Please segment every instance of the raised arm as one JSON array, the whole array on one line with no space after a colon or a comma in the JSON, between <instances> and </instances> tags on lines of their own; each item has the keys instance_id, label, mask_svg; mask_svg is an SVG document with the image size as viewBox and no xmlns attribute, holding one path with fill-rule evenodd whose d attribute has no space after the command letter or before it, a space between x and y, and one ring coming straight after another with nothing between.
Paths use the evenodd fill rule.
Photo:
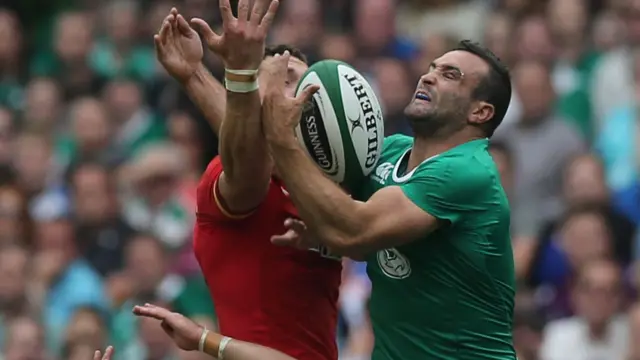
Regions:
<instances>
[{"instance_id":1,"label":"raised arm","mask_svg":"<svg viewBox=\"0 0 640 360\"><path fill-rule=\"evenodd\" d=\"M152 305L147 304L143 306L135 306L133 312L136 316L159 320L162 328L176 344L180 348L187 351L201 351L215 358L229 360L296 360L276 350L255 344L225 337L217 333L205 329L191 320L178 313L172 312L166 309Z\"/></svg>"},{"instance_id":2,"label":"raised arm","mask_svg":"<svg viewBox=\"0 0 640 360\"><path fill-rule=\"evenodd\" d=\"M166 17L158 34L154 38L157 58L168 73L181 84L191 99L202 112L216 135L219 135L220 129L224 115L226 104L226 92L224 88L210 73L201 62L203 57L203 46L198 34L178 12L177 8L172 8L171 12Z\"/></svg>"},{"instance_id":3,"label":"raised arm","mask_svg":"<svg viewBox=\"0 0 640 360\"><path fill-rule=\"evenodd\" d=\"M272 167L261 126L260 115L261 103L258 87L257 73L264 55L266 35L277 10L278 0L256 0L252 6L249 0L240 0L238 6L238 18L233 17L229 0L220 0L220 9L222 17L224 34L216 35L202 19L192 19L199 28L210 49L221 57L225 66L226 108L223 123L220 130L220 142L219 151L224 171L217 183L218 203L221 209L235 216L250 214L262 201L267 193Z\"/></svg>"},{"instance_id":4,"label":"raised arm","mask_svg":"<svg viewBox=\"0 0 640 360\"><path fill-rule=\"evenodd\" d=\"M207 120L210 126L216 135L220 136L220 130L225 114L227 102L226 90L222 84L209 72L203 64L199 64L198 68L192 77L182 85L190 98L201 111Z\"/></svg>"}]
</instances>

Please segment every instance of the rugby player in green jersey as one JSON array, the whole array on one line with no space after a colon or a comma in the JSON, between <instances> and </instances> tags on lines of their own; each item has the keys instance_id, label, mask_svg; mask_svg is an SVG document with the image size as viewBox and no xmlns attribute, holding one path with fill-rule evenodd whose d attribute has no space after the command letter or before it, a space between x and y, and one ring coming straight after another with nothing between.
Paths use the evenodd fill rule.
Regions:
<instances>
[{"instance_id":1,"label":"rugby player in green jersey","mask_svg":"<svg viewBox=\"0 0 640 360\"><path fill-rule=\"evenodd\" d=\"M465 40L458 47L433 61L429 72L420 78L414 96L405 111L416 137L397 135L386 138L378 165L357 197L365 201L355 201L321 172L298 144L293 130L300 118L303 101L286 97L282 91L286 71L287 55L269 69L271 81L265 81L262 120L265 134L278 170L304 222L287 220L290 231L272 239L274 243L307 247L309 239L321 242L337 254L366 259L372 284L370 311L375 338L372 360L508 360L516 358L512 342L512 317L515 291L514 266L509 232L510 210L495 164L488 151L489 138L503 119L511 97L510 77L507 69L489 50Z\"/></svg>"}]
</instances>

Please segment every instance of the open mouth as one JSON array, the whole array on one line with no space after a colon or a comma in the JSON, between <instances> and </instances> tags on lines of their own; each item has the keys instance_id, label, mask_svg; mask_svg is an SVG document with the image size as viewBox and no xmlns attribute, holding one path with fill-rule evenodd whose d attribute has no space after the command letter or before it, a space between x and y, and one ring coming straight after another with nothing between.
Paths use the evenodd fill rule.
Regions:
<instances>
[{"instance_id":1,"label":"open mouth","mask_svg":"<svg viewBox=\"0 0 640 360\"><path fill-rule=\"evenodd\" d=\"M427 93L423 91L418 91L415 96L415 100L416 99L429 102L431 101L431 98L428 93Z\"/></svg>"}]
</instances>

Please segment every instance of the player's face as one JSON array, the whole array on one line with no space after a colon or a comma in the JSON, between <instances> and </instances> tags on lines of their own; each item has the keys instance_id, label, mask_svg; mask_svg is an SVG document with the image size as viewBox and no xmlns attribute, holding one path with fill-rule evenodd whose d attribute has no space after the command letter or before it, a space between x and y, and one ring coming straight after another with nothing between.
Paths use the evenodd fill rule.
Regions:
<instances>
[{"instance_id":1,"label":"player's face","mask_svg":"<svg viewBox=\"0 0 640 360\"><path fill-rule=\"evenodd\" d=\"M294 57L290 57L285 88L285 94L292 97L295 96L295 91L298 83L308 68L308 65L301 60Z\"/></svg>"},{"instance_id":2,"label":"player's face","mask_svg":"<svg viewBox=\"0 0 640 360\"><path fill-rule=\"evenodd\" d=\"M466 126L473 111L472 93L481 80L488 74L489 68L487 63L479 57L466 51L450 51L432 62L429 72L420 78L416 91L410 103L405 109L405 114L411 122L414 132L419 136L431 137L436 136L445 136L456 132Z\"/></svg>"}]
</instances>

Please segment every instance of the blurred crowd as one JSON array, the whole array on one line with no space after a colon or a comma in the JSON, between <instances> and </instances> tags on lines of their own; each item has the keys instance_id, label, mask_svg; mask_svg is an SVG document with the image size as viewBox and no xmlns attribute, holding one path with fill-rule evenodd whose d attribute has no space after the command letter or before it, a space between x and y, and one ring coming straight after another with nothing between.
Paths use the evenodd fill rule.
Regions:
<instances>
[{"instance_id":1,"label":"blurred crowd","mask_svg":"<svg viewBox=\"0 0 640 360\"><path fill-rule=\"evenodd\" d=\"M202 360L199 354L178 352L155 323L132 318L131 304L150 302L169 307L215 329L215 310L191 250L196 184L205 165L217 152L217 141L197 109L155 60L152 37L173 5L188 18L197 16L217 26L220 22L216 0L4 0L0 6L0 360L84 360L108 343L117 346L117 360ZM512 208L513 245L519 285L514 322L514 340L521 360L640 360L640 309L635 296L640 284L640 125L637 108L640 100L640 0L283 0L269 43L289 43L302 49L312 61L329 57L351 63L369 77L384 106L387 133L411 133L402 115L420 75L428 71L430 61L465 37L485 43L511 67L514 94L507 117L491 143ZM370 286L362 263L345 262L339 342L345 358L367 359L372 342L365 309ZM223 70L216 58L206 55L206 65L219 79Z\"/></svg>"}]
</instances>

